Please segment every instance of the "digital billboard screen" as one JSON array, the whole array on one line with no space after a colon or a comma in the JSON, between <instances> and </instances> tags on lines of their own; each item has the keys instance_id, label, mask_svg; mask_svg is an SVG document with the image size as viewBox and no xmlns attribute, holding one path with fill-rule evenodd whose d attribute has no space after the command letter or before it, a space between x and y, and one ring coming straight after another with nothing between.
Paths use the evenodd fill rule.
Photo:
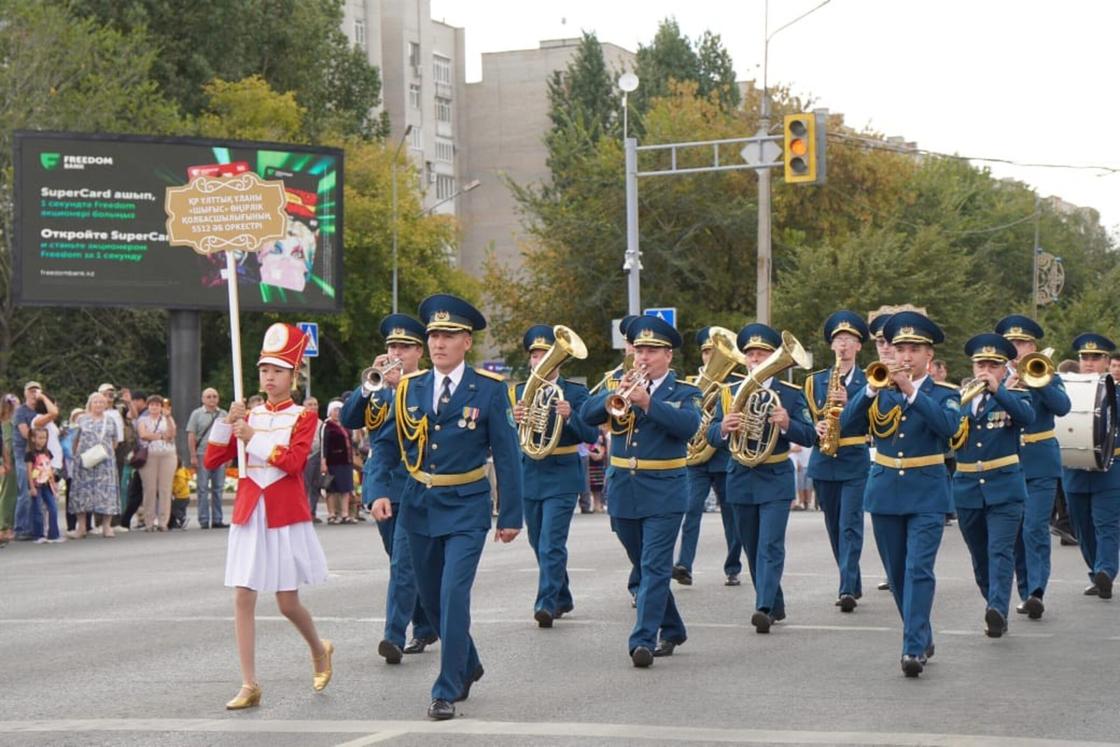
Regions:
<instances>
[{"instance_id":1,"label":"digital billboard screen","mask_svg":"<svg viewBox=\"0 0 1120 747\"><path fill-rule=\"evenodd\" d=\"M228 305L226 252L204 257L188 247L168 245L165 199L166 188L185 185L197 176L224 177L253 172L263 179L284 182L286 235L265 245L259 252L235 252L241 309L253 311L286 311L333 312L342 307L342 219L343 153L337 149L268 143L132 136L34 132L15 133L15 235L13 263L13 292L19 304L63 306L150 306L179 309L224 310Z\"/></svg>"}]
</instances>

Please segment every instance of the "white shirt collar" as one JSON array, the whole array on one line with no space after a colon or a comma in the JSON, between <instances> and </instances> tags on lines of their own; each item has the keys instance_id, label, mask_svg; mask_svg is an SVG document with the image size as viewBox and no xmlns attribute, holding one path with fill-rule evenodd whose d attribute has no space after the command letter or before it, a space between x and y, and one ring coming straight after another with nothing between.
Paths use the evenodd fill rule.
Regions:
<instances>
[{"instance_id":1,"label":"white shirt collar","mask_svg":"<svg viewBox=\"0 0 1120 747\"><path fill-rule=\"evenodd\" d=\"M465 361L463 361L452 371L448 374L443 374L437 369L433 369L435 377L434 382L435 384L434 397L438 398L443 387L443 379L448 377L451 381L450 389L453 394L458 387L463 377L465 370Z\"/></svg>"},{"instance_id":2,"label":"white shirt collar","mask_svg":"<svg viewBox=\"0 0 1120 747\"><path fill-rule=\"evenodd\" d=\"M650 390L651 396L665 380L669 374L668 369L660 378L652 380Z\"/></svg>"}]
</instances>

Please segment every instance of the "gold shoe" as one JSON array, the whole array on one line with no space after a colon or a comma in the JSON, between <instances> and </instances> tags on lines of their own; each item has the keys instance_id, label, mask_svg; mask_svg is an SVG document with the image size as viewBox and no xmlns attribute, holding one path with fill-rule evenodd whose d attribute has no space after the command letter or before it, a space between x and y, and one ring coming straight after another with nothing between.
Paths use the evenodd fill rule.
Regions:
<instances>
[{"instance_id":1,"label":"gold shoe","mask_svg":"<svg viewBox=\"0 0 1120 747\"><path fill-rule=\"evenodd\" d=\"M313 689L318 692L324 690L330 681L332 676L332 657L334 650L333 644L330 640L320 639L325 651L324 656L312 658L316 665L325 658L326 665L323 671L315 671L313 675Z\"/></svg>"},{"instance_id":2,"label":"gold shoe","mask_svg":"<svg viewBox=\"0 0 1120 747\"><path fill-rule=\"evenodd\" d=\"M235 698L226 703L226 710L239 710L259 706L261 700L262 690L261 686L257 683L243 684L241 690Z\"/></svg>"}]
</instances>

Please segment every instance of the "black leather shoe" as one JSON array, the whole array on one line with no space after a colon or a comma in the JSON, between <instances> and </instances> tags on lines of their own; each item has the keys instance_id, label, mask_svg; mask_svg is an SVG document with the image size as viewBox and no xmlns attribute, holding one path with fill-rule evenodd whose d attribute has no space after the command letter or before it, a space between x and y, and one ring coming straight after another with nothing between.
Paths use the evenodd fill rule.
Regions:
<instances>
[{"instance_id":1,"label":"black leather shoe","mask_svg":"<svg viewBox=\"0 0 1120 747\"><path fill-rule=\"evenodd\" d=\"M631 653L631 658L634 666L640 668L646 668L652 665L654 656L650 649L644 646L637 646Z\"/></svg>"},{"instance_id":2,"label":"black leather shoe","mask_svg":"<svg viewBox=\"0 0 1120 747\"><path fill-rule=\"evenodd\" d=\"M784 609L776 612L771 612L770 616L772 621L776 623L786 619L786 614Z\"/></svg>"},{"instance_id":3,"label":"black leather shoe","mask_svg":"<svg viewBox=\"0 0 1120 747\"><path fill-rule=\"evenodd\" d=\"M217 529L221 529L228 528L230 524L220 522L216 522L211 524L211 528Z\"/></svg>"},{"instance_id":4,"label":"black leather shoe","mask_svg":"<svg viewBox=\"0 0 1120 747\"><path fill-rule=\"evenodd\" d=\"M741 584L739 574L728 574L725 581L725 586L740 586Z\"/></svg>"},{"instance_id":5,"label":"black leather shoe","mask_svg":"<svg viewBox=\"0 0 1120 747\"><path fill-rule=\"evenodd\" d=\"M933 658L935 654L935 645L931 643L925 650L924 655L927 660Z\"/></svg>"},{"instance_id":6,"label":"black leather shoe","mask_svg":"<svg viewBox=\"0 0 1120 747\"><path fill-rule=\"evenodd\" d=\"M391 664L399 664L403 657L401 648L391 641L383 640L378 645L377 653L385 659L386 663Z\"/></svg>"},{"instance_id":7,"label":"black leather shoe","mask_svg":"<svg viewBox=\"0 0 1120 747\"><path fill-rule=\"evenodd\" d=\"M556 609L558 610L553 614L554 619L559 619L574 610L574 605L570 605Z\"/></svg>"},{"instance_id":8,"label":"black leather shoe","mask_svg":"<svg viewBox=\"0 0 1120 747\"><path fill-rule=\"evenodd\" d=\"M1102 599L1111 599L1113 583L1112 578L1104 571L1099 571L1094 577L1094 583L1098 589L1098 596Z\"/></svg>"},{"instance_id":9,"label":"black leather shoe","mask_svg":"<svg viewBox=\"0 0 1120 747\"><path fill-rule=\"evenodd\" d=\"M636 600L636 594L631 594L631 607L635 609L637 605Z\"/></svg>"},{"instance_id":10,"label":"black leather shoe","mask_svg":"<svg viewBox=\"0 0 1120 747\"><path fill-rule=\"evenodd\" d=\"M848 613L852 612L856 608L857 603L854 597L848 593L840 596L838 602L841 612Z\"/></svg>"},{"instance_id":11,"label":"black leather shoe","mask_svg":"<svg viewBox=\"0 0 1120 747\"><path fill-rule=\"evenodd\" d=\"M991 638L1000 638L1007 630L1007 622L1003 615L998 611L992 608L987 608L985 615L985 621L986 625L985 634Z\"/></svg>"},{"instance_id":12,"label":"black leather shoe","mask_svg":"<svg viewBox=\"0 0 1120 747\"><path fill-rule=\"evenodd\" d=\"M438 637L424 638L414 638L407 643L403 650L403 654L416 654L423 653L426 647L438 641Z\"/></svg>"},{"instance_id":13,"label":"black leather shoe","mask_svg":"<svg viewBox=\"0 0 1120 747\"><path fill-rule=\"evenodd\" d=\"M445 700L439 699L434 699L430 705L427 713L428 717L434 720L448 720L455 718L455 708L453 704Z\"/></svg>"},{"instance_id":14,"label":"black leather shoe","mask_svg":"<svg viewBox=\"0 0 1120 747\"><path fill-rule=\"evenodd\" d=\"M1082 595L1091 596L1099 596L1099 587L1094 583L1085 588Z\"/></svg>"},{"instance_id":15,"label":"black leather shoe","mask_svg":"<svg viewBox=\"0 0 1120 747\"><path fill-rule=\"evenodd\" d=\"M550 612L544 609L539 609L534 614L534 619L537 621L540 628L551 628L553 625L554 616Z\"/></svg>"},{"instance_id":16,"label":"black leather shoe","mask_svg":"<svg viewBox=\"0 0 1120 747\"><path fill-rule=\"evenodd\" d=\"M1041 618L1045 608L1042 599L1037 596L1033 595L1016 608L1020 611L1028 615L1029 619L1033 620L1037 620Z\"/></svg>"},{"instance_id":17,"label":"black leather shoe","mask_svg":"<svg viewBox=\"0 0 1120 747\"><path fill-rule=\"evenodd\" d=\"M906 677L911 678L916 678L924 671L924 666L918 657L911 655L904 655L901 659L901 668Z\"/></svg>"},{"instance_id":18,"label":"black leather shoe","mask_svg":"<svg viewBox=\"0 0 1120 747\"><path fill-rule=\"evenodd\" d=\"M672 656L676 647L683 644L684 640L675 642L662 639L657 645L652 654L655 657L663 657Z\"/></svg>"},{"instance_id":19,"label":"black leather shoe","mask_svg":"<svg viewBox=\"0 0 1120 747\"><path fill-rule=\"evenodd\" d=\"M877 589L881 591L889 591L890 587L889 582L883 581L885 582L881 582L877 585Z\"/></svg>"},{"instance_id":20,"label":"black leather shoe","mask_svg":"<svg viewBox=\"0 0 1120 747\"><path fill-rule=\"evenodd\" d=\"M766 612L760 611L756 611L752 616L751 623L756 629L756 633L763 634L769 633L771 625L774 621L772 617Z\"/></svg>"},{"instance_id":21,"label":"black leather shoe","mask_svg":"<svg viewBox=\"0 0 1120 747\"><path fill-rule=\"evenodd\" d=\"M672 579L683 585L692 585L693 581L691 573L682 565L673 565L672 574Z\"/></svg>"},{"instance_id":22,"label":"black leather shoe","mask_svg":"<svg viewBox=\"0 0 1120 747\"><path fill-rule=\"evenodd\" d=\"M455 699L455 702L460 702L468 699L472 685L483 677L484 673L483 667L480 664L474 671L464 684L463 690L459 697Z\"/></svg>"}]
</instances>

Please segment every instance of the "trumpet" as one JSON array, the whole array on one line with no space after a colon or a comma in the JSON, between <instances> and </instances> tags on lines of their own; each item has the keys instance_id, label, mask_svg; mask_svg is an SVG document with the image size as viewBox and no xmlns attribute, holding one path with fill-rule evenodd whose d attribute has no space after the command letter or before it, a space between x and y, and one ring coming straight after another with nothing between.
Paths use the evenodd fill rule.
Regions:
<instances>
[{"instance_id":1,"label":"trumpet","mask_svg":"<svg viewBox=\"0 0 1120 747\"><path fill-rule=\"evenodd\" d=\"M1022 357L1016 367L1015 372L1023 383L1029 388L1041 388L1047 386L1052 380L1055 370L1055 366L1052 359L1054 348L1048 348L1040 352L1031 353Z\"/></svg>"},{"instance_id":2,"label":"trumpet","mask_svg":"<svg viewBox=\"0 0 1120 747\"><path fill-rule=\"evenodd\" d=\"M627 370L623 377L632 377L627 385L620 384L619 388L606 399L606 411L615 418L622 418L626 416L631 406L631 395L640 387L646 387L649 382L645 364Z\"/></svg>"},{"instance_id":3,"label":"trumpet","mask_svg":"<svg viewBox=\"0 0 1120 747\"><path fill-rule=\"evenodd\" d=\"M875 389L879 390L887 388L893 385L891 379L896 374L902 372L909 372L912 368L906 365L898 366L891 366L879 360L868 365L864 371L868 381L868 385Z\"/></svg>"},{"instance_id":4,"label":"trumpet","mask_svg":"<svg viewBox=\"0 0 1120 747\"><path fill-rule=\"evenodd\" d=\"M362 371L360 377L363 389L368 393L374 393L379 391L385 387L385 376L390 372L396 368L400 368L403 373L403 362L397 358L390 358L388 361L380 366L375 365L367 368Z\"/></svg>"},{"instance_id":5,"label":"trumpet","mask_svg":"<svg viewBox=\"0 0 1120 747\"><path fill-rule=\"evenodd\" d=\"M964 379L960 388L960 404L962 407L968 404L973 399L978 396L988 388L987 381L980 379Z\"/></svg>"}]
</instances>

